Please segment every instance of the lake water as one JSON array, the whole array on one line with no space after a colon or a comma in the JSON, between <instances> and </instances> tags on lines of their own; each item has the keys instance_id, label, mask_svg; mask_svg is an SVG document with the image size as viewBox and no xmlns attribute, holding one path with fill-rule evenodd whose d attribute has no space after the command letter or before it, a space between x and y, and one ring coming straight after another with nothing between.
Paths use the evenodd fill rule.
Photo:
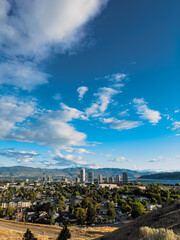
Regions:
<instances>
[{"instance_id":1,"label":"lake water","mask_svg":"<svg viewBox=\"0 0 180 240\"><path fill-rule=\"evenodd\" d=\"M171 180L157 179L140 179L136 180L144 183L156 183L167 184L171 184L175 185L176 183L180 183L180 180Z\"/></svg>"}]
</instances>

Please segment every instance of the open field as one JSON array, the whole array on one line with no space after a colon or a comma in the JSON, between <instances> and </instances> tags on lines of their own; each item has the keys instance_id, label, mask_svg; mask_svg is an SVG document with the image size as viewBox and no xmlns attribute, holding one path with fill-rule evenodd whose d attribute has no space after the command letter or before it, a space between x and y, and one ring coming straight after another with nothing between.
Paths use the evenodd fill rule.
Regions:
<instances>
[{"instance_id":1,"label":"open field","mask_svg":"<svg viewBox=\"0 0 180 240\"><path fill-rule=\"evenodd\" d=\"M19 223L17 222L4 220L0 219L0 240L6 240L4 239L11 240L22 240L22 237L28 227L38 238L38 240L55 240L62 229L61 227L48 225L35 224L25 223ZM83 227L85 228L77 227L69 227L72 237L71 239L76 240L97 239L95 238L101 237L105 234L109 233L116 230L118 228L116 227L108 227L102 226L104 227Z\"/></svg>"}]
</instances>

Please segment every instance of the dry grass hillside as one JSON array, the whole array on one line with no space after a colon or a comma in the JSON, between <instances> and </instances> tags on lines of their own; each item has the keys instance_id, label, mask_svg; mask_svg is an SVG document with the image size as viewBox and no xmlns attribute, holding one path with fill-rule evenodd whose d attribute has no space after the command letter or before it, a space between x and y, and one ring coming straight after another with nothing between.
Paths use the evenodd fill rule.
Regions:
<instances>
[{"instance_id":1,"label":"dry grass hillside","mask_svg":"<svg viewBox=\"0 0 180 240\"><path fill-rule=\"evenodd\" d=\"M4 228L0 227L0 240L22 240L24 232L17 231ZM36 236L38 240L48 240L51 239L46 236L43 236L36 234L35 233L35 238Z\"/></svg>"},{"instance_id":2,"label":"dry grass hillside","mask_svg":"<svg viewBox=\"0 0 180 240\"><path fill-rule=\"evenodd\" d=\"M180 234L180 201L179 201L175 203L172 203L160 209L149 213L140 217L140 218L136 219L132 222L131 223L121 227L117 230L98 239L105 240L137 240L141 239L140 228L147 226L153 228L159 228L172 229L176 234Z\"/></svg>"}]
</instances>

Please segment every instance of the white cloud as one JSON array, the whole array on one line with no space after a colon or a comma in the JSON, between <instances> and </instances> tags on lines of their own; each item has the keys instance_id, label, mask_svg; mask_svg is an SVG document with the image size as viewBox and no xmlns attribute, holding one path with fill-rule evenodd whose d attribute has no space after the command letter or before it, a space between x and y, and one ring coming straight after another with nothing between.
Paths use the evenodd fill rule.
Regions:
<instances>
[{"instance_id":1,"label":"white cloud","mask_svg":"<svg viewBox=\"0 0 180 240\"><path fill-rule=\"evenodd\" d=\"M178 109L179 110L175 110L174 113L179 113L180 110Z\"/></svg>"},{"instance_id":2,"label":"white cloud","mask_svg":"<svg viewBox=\"0 0 180 240\"><path fill-rule=\"evenodd\" d=\"M43 3L38 0L31 1L17 0L11 2L7 0L2 0L0 4L0 22L1 26L0 35L0 43L3 50L10 54L32 56L44 55L54 46L60 45L60 49L64 50L70 48L84 36L83 26L101 12L102 8L107 4L108 0L93 0L89 1L83 0L44 0ZM8 14L11 10L13 14Z\"/></svg>"},{"instance_id":3,"label":"white cloud","mask_svg":"<svg viewBox=\"0 0 180 240\"><path fill-rule=\"evenodd\" d=\"M108 79L109 81L116 82L122 82L125 78L126 80L127 75L122 73L114 73L116 74L109 75L104 78Z\"/></svg>"},{"instance_id":4,"label":"white cloud","mask_svg":"<svg viewBox=\"0 0 180 240\"><path fill-rule=\"evenodd\" d=\"M89 163L83 160L82 157L83 156L76 156L71 154L63 155L60 151L56 150L55 149L55 153L56 153L54 157L53 156L53 160L55 160L57 165L66 166L84 166L88 167L92 166L96 166L96 164Z\"/></svg>"},{"instance_id":5,"label":"white cloud","mask_svg":"<svg viewBox=\"0 0 180 240\"><path fill-rule=\"evenodd\" d=\"M175 121L173 124L173 130L180 129L180 121Z\"/></svg>"},{"instance_id":6,"label":"white cloud","mask_svg":"<svg viewBox=\"0 0 180 240\"><path fill-rule=\"evenodd\" d=\"M83 112L76 109L77 108L72 108L68 106L63 103L61 103L61 107L64 111L63 110L64 119L67 121L71 121L73 119L78 119L80 118L84 120L87 120L87 118Z\"/></svg>"},{"instance_id":7,"label":"white cloud","mask_svg":"<svg viewBox=\"0 0 180 240\"><path fill-rule=\"evenodd\" d=\"M82 118L82 113L74 108L70 108L65 105L64 104L62 110L53 111L42 109L44 110L37 109L36 102L31 99L22 100L17 98L13 96L4 96L0 98L0 140L15 140L23 142L36 142L37 144L54 147L60 148L66 146L81 146L85 144L86 134L77 131L69 122L75 119Z\"/></svg>"},{"instance_id":8,"label":"white cloud","mask_svg":"<svg viewBox=\"0 0 180 240\"><path fill-rule=\"evenodd\" d=\"M109 0L93 0L89 1L85 0L43 0L43 3L38 0L29 1L19 0L10 1L8 0L0 0L0 47L1 55L8 61L1 63L0 71L0 83L5 84L14 85L25 90L32 90L37 86L48 82L48 75L40 71L37 66L38 63L46 58L52 53L70 51L86 36L86 32L85 28L86 24L99 14L106 5Z\"/></svg>"},{"instance_id":9,"label":"white cloud","mask_svg":"<svg viewBox=\"0 0 180 240\"><path fill-rule=\"evenodd\" d=\"M57 101L61 100L61 94L57 93L53 96L53 99Z\"/></svg>"},{"instance_id":10,"label":"white cloud","mask_svg":"<svg viewBox=\"0 0 180 240\"><path fill-rule=\"evenodd\" d=\"M15 61L9 61L1 63L0 64L0 84L12 85L23 89L24 90L32 90L39 85L40 85L48 83L48 81L49 75L38 70L35 64L31 62L27 62L23 63L13 60Z\"/></svg>"},{"instance_id":11,"label":"white cloud","mask_svg":"<svg viewBox=\"0 0 180 240\"><path fill-rule=\"evenodd\" d=\"M118 157L112 160L109 161L111 162L120 162L128 160L123 156L122 157Z\"/></svg>"},{"instance_id":12,"label":"white cloud","mask_svg":"<svg viewBox=\"0 0 180 240\"><path fill-rule=\"evenodd\" d=\"M82 86L78 88L77 91L79 94L79 100L81 101L82 100L84 95L88 90L89 89L85 86Z\"/></svg>"},{"instance_id":13,"label":"white cloud","mask_svg":"<svg viewBox=\"0 0 180 240\"><path fill-rule=\"evenodd\" d=\"M110 128L120 130L118 131L132 129L138 127L142 125L142 122L140 121L123 120L119 120L113 117L111 118L105 118L100 120L105 124L110 124Z\"/></svg>"},{"instance_id":14,"label":"white cloud","mask_svg":"<svg viewBox=\"0 0 180 240\"><path fill-rule=\"evenodd\" d=\"M6 139L6 138L11 131L15 131L18 127L18 123L19 124L23 122L29 117L34 115L35 113L36 102L30 99L26 99L26 100L19 99L13 96L0 96L0 139Z\"/></svg>"},{"instance_id":15,"label":"white cloud","mask_svg":"<svg viewBox=\"0 0 180 240\"><path fill-rule=\"evenodd\" d=\"M0 151L0 155L3 156L7 157L8 158L17 160L19 162L26 162L33 161L39 154L34 151L17 151L11 150L8 150L4 151Z\"/></svg>"},{"instance_id":16,"label":"white cloud","mask_svg":"<svg viewBox=\"0 0 180 240\"><path fill-rule=\"evenodd\" d=\"M133 104L134 103L137 110L137 114L139 114L140 115L142 119L146 119L147 120L151 123L156 124L160 121L161 118L160 113L159 111L152 110L148 108L147 104L142 97L141 99L134 98L133 100Z\"/></svg>"},{"instance_id":17,"label":"white cloud","mask_svg":"<svg viewBox=\"0 0 180 240\"><path fill-rule=\"evenodd\" d=\"M128 114L129 110L130 109L127 109L117 114L121 117L128 116L129 116L129 112Z\"/></svg>"},{"instance_id":18,"label":"white cloud","mask_svg":"<svg viewBox=\"0 0 180 240\"><path fill-rule=\"evenodd\" d=\"M43 145L52 147L61 148L65 146L78 146L85 145L86 134L79 132L70 124L66 122L66 115L69 120L72 119L72 116L68 116L68 112L58 111L50 111L48 112L42 113L33 120L35 121L27 122L29 123L23 125L23 127L17 129L7 137L9 140L12 139L19 141L26 142L35 142L39 144L39 145Z\"/></svg>"},{"instance_id":19,"label":"white cloud","mask_svg":"<svg viewBox=\"0 0 180 240\"><path fill-rule=\"evenodd\" d=\"M65 148L64 150L69 153L86 154L92 154L92 152L87 150L83 148L73 148L67 147L69 148Z\"/></svg>"},{"instance_id":20,"label":"white cloud","mask_svg":"<svg viewBox=\"0 0 180 240\"><path fill-rule=\"evenodd\" d=\"M111 81L111 87L112 87L119 90L123 87L124 87L124 85L123 81L127 79L127 75L123 73L116 73L111 75L105 76L105 80L106 78L110 83Z\"/></svg>"},{"instance_id":21,"label":"white cloud","mask_svg":"<svg viewBox=\"0 0 180 240\"><path fill-rule=\"evenodd\" d=\"M91 116L96 117L103 115L106 110L107 110L108 106L112 101L112 97L120 92L116 90L111 88L104 87L99 89L98 93L94 94L97 98L96 102L91 104L91 106L85 110L87 116Z\"/></svg>"},{"instance_id":22,"label":"white cloud","mask_svg":"<svg viewBox=\"0 0 180 240\"><path fill-rule=\"evenodd\" d=\"M147 161L153 163L159 162L162 158L162 156L158 156L157 158L154 158L150 160Z\"/></svg>"}]
</instances>

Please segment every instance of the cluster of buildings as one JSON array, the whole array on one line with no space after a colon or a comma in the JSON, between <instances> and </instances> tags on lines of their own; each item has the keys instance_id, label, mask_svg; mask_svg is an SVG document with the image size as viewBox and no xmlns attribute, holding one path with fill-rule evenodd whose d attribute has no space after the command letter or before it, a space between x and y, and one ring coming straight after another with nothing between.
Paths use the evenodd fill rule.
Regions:
<instances>
[{"instance_id":1,"label":"cluster of buildings","mask_svg":"<svg viewBox=\"0 0 180 240\"><path fill-rule=\"evenodd\" d=\"M103 177L100 173L95 181L94 176L94 172L89 170L86 176L86 172L84 168L82 168L76 178L76 184L83 183L90 184L94 184L95 182L99 184L112 184L116 183L117 184L121 183L126 184L128 183L128 176L127 172L123 172L123 177L121 181L121 175L116 175L115 179L112 177L105 177L103 180Z\"/></svg>"}]
</instances>

